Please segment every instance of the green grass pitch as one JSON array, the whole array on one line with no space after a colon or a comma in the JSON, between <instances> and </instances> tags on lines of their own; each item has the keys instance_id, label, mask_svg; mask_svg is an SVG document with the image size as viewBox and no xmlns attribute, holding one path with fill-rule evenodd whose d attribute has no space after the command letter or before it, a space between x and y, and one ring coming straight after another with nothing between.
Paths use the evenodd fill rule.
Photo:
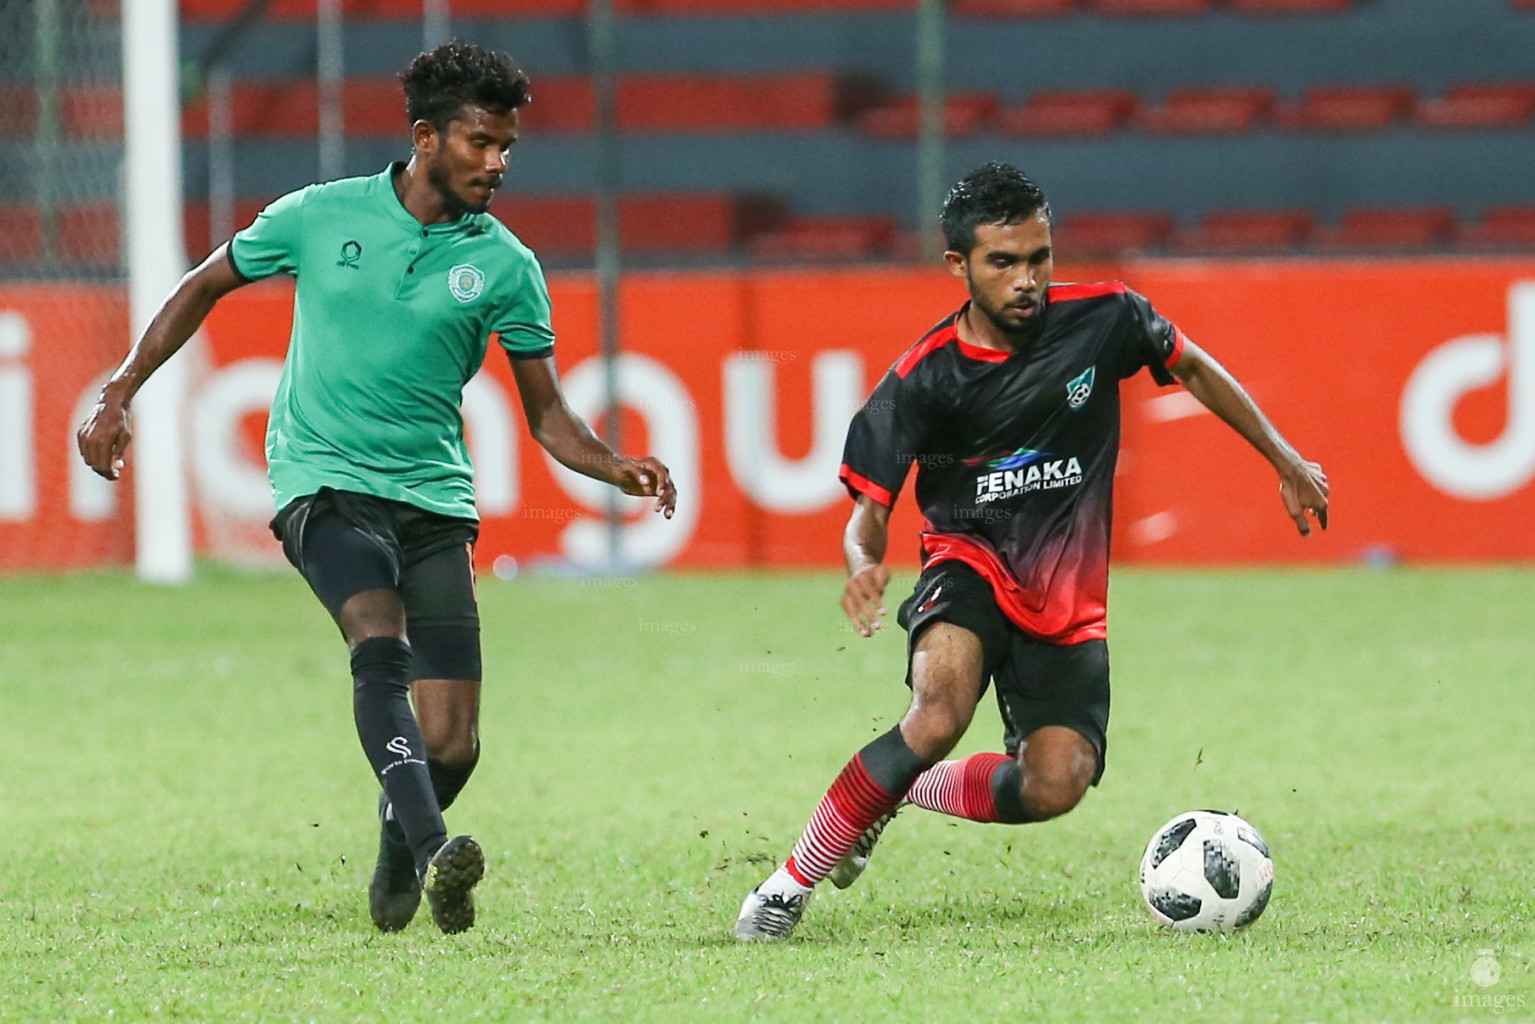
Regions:
<instances>
[{"instance_id":1,"label":"green grass pitch","mask_svg":"<svg viewBox=\"0 0 1535 1024\"><path fill-rule=\"evenodd\" d=\"M402 935L375 934L364 899L374 851L373 784L355 739L343 646L298 577L208 570L188 589L148 589L119 574L0 580L0 826L8 840L0 873L0 1021L977 1021L986 1020L1369 1021L1530 1019L1535 1013L1532 853L1535 843L1535 572L1508 570L1118 573L1113 596L1114 705L1108 774L1077 811L1045 826L979 826L909 809L888 832L867 875L849 892L820 891L789 944L741 947L727 937L742 896L785 855L829 781L854 750L903 711L902 634L893 625L870 642L841 627L835 575L670 575L637 580L481 582L487 669L481 769L448 822L479 837L490 855L478 927L463 936L440 936L425 913ZM1240 811L1266 833L1277 863L1276 893L1263 919L1237 937L1163 934L1140 904L1135 869L1148 836L1172 814L1199 806ZM1002 728L988 698L961 750L996 749Z\"/></svg>"}]
</instances>

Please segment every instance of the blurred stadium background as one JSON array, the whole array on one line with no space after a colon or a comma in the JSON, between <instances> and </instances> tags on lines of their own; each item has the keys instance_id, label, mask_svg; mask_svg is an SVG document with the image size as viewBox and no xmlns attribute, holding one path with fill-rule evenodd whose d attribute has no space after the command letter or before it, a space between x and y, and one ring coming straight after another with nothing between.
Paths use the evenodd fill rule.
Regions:
<instances>
[{"instance_id":1,"label":"blurred stadium background","mask_svg":"<svg viewBox=\"0 0 1535 1024\"><path fill-rule=\"evenodd\" d=\"M609 508L602 490L551 465L524 435L509 374L496 356L466 394L466 417L486 521L479 557L505 575L528 565L730 567L835 566L846 504L835 477L845 423L884 368L963 296L936 263L936 209L947 184L986 159L1013 160L1041 182L1057 211L1058 279L1123 278L1236 371L1295 442L1334 476L1336 529L1302 547L1270 498L1270 471L1184 396L1130 385L1116 537L1121 561L1160 564L1528 559L1535 551L1529 520L1535 442L1535 3L1530 0L649 0L424 0L183 0L178 18L183 232L163 217L162 250L195 262L279 194L326 177L375 172L409 146L395 75L418 50L454 36L509 52L532 74L534 98L497 211L551 270L562 375L578 409L674 466L686 496L675 522ZM0 571L131 563L134 503L81 468L71 439L103 373L129 344L127 213L140 197L124 186L123 13L114 0L0 0ZM178 410L196 551L221 560L273 561L260 435L288 333L290 289L276 283L244 289L223 302L186 364L192 377ZM898 556L913 558L916 521L897 521Z\"/></svg>"}]
</instances>

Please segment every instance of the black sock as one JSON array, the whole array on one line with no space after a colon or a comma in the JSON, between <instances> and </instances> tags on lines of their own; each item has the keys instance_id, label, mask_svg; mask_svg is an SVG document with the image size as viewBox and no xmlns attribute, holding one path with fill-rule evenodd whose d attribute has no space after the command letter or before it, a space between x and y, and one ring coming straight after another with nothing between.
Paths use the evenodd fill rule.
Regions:
<instances>
[{"instance_id":1,"label":"black sock","mask_svg":"<svg viewBox=\"0 0 1535 1024\"><path fill-rule=\"evenodd\" d=\"M996 768L990 780L990 786L998 822L1009 824L1029 823L1036 820L1024 804L1021 791L1021 768L1015 756Z\"/></svg>"},{"instance_id":2,"label":"black sock","mask_svg":"<svg viewBox=\"0 0 1535 1024\"><path fill-rule=\"evenodd\" d=\"M907 745L898 725L862 748L860 756L864 769L872 780L891 797L903 798L920 774L931 766L933 762L924 761Z\"/></svg>"},{"instance_id":3,"label":"black sock","mask_svg":"<svg viewBox=\"0 0 1535 1024\"><path fill-rule=\"evenodd\" d=\"M429 758L428 763L430 775L440 810L445 811L450 807L469 779L476 767L480 756L480 746L477 740L470 761L459 764L450 764Z\"/></svg>"},{"instance_id":4,"label":"black sock","mask_svg":"<svg viewBox=\"0 0 1535 1024\"><path fill-rule=\"evenodd\" d=\"M418 864L422 866L446 839L446 831L433 788L419 727L408 702L411 650L404 641L394 638L370 638L357 645L351 658L354 686L354 715L361 744L394 810L394 815Z\"/></svg>"}]
</instances>

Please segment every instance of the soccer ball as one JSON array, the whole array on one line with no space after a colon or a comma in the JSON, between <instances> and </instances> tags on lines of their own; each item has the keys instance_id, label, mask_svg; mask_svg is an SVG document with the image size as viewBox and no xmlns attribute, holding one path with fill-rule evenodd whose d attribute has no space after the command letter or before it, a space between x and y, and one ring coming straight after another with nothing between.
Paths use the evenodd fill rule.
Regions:
<instances>
[{"instance_id":1,"label":"soccer ball","mask_svg":"<svg viewBox=\"0 0 1535 1024\"><path fill-rule=\"evenodd\" d=\"M1275 870L1266 843L1254 827L1235 814L1205 810L1179 814L1154 834L1140 863L1140 888L1151 913L1163 926L1180 931L1235 931L1248 925L1262 914L1270 897Z\"/></svg>"}]
</instances>

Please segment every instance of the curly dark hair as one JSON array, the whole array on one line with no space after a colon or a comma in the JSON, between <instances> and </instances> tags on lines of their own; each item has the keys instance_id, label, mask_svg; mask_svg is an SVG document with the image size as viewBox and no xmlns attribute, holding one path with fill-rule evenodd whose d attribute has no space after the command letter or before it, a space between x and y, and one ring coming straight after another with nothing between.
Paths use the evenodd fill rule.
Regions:
<instances>
[{"instance_id":1,"label":"curly dark hair","mask_svg":"<svg viewBox=\"0 0 1535 1024\"><path fill-rule=\"evenodd\" d=\"M453 40L416 57L400 76L406 97L406 115L410 125L425 119L442 133L465 106L477 106L496 113L506 113L522 106L531 100L529 77L507 57L482 47Z\"/></svg>"},{"instance_id":2,"label":"curly dark hair","mask_svg":"<svg viewBox=\"0 0 1535 1024\"><path fill-rule=\"evenodd\" d=\"M1042 212L1048 221L1051 215L1049 204L1039 186L1011 164L993 161L975 169L950 189L943 204L940 218L948 250L967 254L976 244L975 230L981 225L1019 223Z\"/></svg>"}]
</instances>

